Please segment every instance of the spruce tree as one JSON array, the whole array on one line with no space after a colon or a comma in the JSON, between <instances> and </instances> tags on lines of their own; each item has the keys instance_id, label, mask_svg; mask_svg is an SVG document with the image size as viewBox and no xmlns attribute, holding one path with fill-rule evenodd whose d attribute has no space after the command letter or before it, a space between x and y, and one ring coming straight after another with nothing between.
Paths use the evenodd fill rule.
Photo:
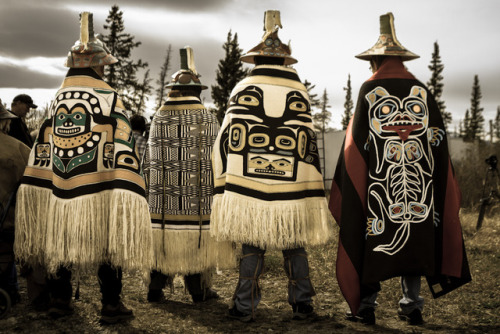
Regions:
<instances>
[{"instance_id":1,"label":"spruce tree","mask_svg":"<svg viewBox=\"0 0 500 334\"><path fill-rule=\"evenodd\" d=\"M165 93L165 86L169 83L169 79L168 72L170 70L171 50L171 44L169 44L166 53L165 59L163 64L161 68L159 77L156 82L158 85L156 92L156 110L160 108L163 104Z\"/></svg>"},{"instance_id":2,"label":"spruce tree","mask_svg":"<svg viewBox=\"0 0 500 334\"><path fill-rule=\"evenodd\" d=\"M427 67L431 70L431 77L427 84L430 91L433 95L437 103L437 105L442 117L445 129L447 131L448 126L452 121L452 117L451 113L446 111L445 102L440 98L442 97L443 89L444 84L442 83L443 79L442 73L444 66L441 62L441 58L439 52L439 46L437 42L434 42L434 51L432 54L431 64Z\"/></svg>"},{"instance_id":3,"label":"spruce tree","mask_svg":"<svg viewBox=\"0 0 500 334\"><path fill-rule=\"evenodd\" d=\"M149 68L145 73L143 79L136 87L134 91L134 97L133 99L134 105L133 109L137 114L142 115L144 112L146 107L146 103L149 99L153 88L151 84L152 79L149 76Z\"/></svg>"},{"instance_id":4,"label":"spruce tree","mask_svg":"<svg viewBox=\"0 0 500 334\"><path fill-rule=\"evenodd\" d=\"M303 84L304 84L308 93L310 102L311 108L319 106L320 102L319 99L315 93L312 93L312 91L315 87L315 85L314 85L306 79Z\"/></svg>"},{"instance_id":5,"label":"spruce tree","mask_svg":"<svg viewBox=\"0 0 500 334\"><path fill-rule=\"evenodd\" d=\"M498 142L500 139L500 106L497 106L497 111L496 116L493 123L494 123L494 136Z\"/></svg>"},{"instance_id":6,"label":"spruce tree","mask_svg":"<svg viewBox=\"0 0 500 334\"><path fill-rule=\"evenodd\" d=\"M482 114L484 109L480 107L480 101L482 96L480 87L479 82L478 75L475 75L472 90L471 96L470 119L468 126L468 133L467 140L472 141L478 139L482 139L484 128L484 118Z\"/></svg>"},{"instance_id":7,"label":"spruce tree","mask_svg":"<svg viewBox=\"0 0 500 334\"><path fill-rule=\"evenodd\" d=\"M352 116L353 103L352 98L352 90L351 85L350 74L348 74L348 76L347 87L342 88L346 91L346 94L344 106L344 114L341 121L342 126L342 130L346 130L349 124L350 120Z\"/></svg>"},{"instance_id":8,"label":"spruce tree","mask_svg":"<svg viewBox=\"0 0 500 334\"><path fill-rule=\"evenodd\" d=\"M463 139L464 141L468 141L470 136L470 116L469 109L467 109L465 113L465 115L461 129L460 135Z\"/></svg>"},{"instance_id":9,"label":"spruce tree","mask_svg":"<svg viewBox=\"0 0 500 334\"><path fill-rule=\"evenodd\" d=\"M231 30L228 33L226 42L222 45L225 52L225 58L220 60L218 66L216 73L216 81L217 85L211 87L211 95L216 107L216 116L220 123L222 123L227 107L228 100L231 92L235 85L245 77L248 71L243 68L243 65L240 59L243 50L239 48L237 32L235 33L233 38Z\"/></svg>"},{"instance_id":10,"label":"spruce tree","mask_svg":"<svg viewBox=\"0 0 500 334\"><path fill-rule=\"evenodd\" d=\"M332 114L329 110L330 107L328 95L326 89L324 89L324 92L320 100L320 104L319 105L320 111L312 115L314 125L317 130L324 135L324 134L329 128L328 123L330 122Z\"/></svg>"},{"instance_id":11,"label":"spruce tree","mask_svg":"<svg viewBox=\"0 0 500 334\"><path fill-rule=\"evenodd\" d=\"M131 108L135 105L134 96L142 93L135 90L140 90L143 85L138 81L137 76L138 70L147 68L148 64L140 59L135 62L131 57L132 50L141 45L141 42L134 41L135 37L125 32L123 13L117 5L113 5L110 10L104 26L104 30L109 30L108 34L103 36L104 43L107 45L112 55L118 59L118 63L105 67L104 78L109 85L117 90L124 104L125 108L133 113L137 112Z\"/></svg>"}]
</instances>

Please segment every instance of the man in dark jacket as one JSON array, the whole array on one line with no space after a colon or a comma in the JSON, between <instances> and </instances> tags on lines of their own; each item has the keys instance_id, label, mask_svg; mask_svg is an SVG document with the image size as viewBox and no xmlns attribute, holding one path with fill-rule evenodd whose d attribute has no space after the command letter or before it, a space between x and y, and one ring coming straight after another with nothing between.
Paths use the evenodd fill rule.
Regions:
<instances>
[{"instance_id":1,"label":"man in dark jacket","mask_svg":"<svg viewBox=\"0 0 500 334\"><path fill-rule=\"evenodd\" d=\"M11 121L10 130L8 134L19 140L31 148L33 145L33 140L28 129L26 124L24 120L26 116L30 111L30 109L35 109L38 107L33 102L32 98L28 95L24 94L16 95L11 104L11 112L19 117Z\"/></svg>"}]
</instances>

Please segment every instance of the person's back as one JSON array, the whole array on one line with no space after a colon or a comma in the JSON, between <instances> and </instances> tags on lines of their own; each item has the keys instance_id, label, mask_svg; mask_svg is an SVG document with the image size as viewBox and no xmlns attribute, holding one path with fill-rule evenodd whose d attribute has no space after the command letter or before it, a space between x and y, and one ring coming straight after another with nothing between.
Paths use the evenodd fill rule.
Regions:
<instances>
[{"instance_id":1,"label":"person's back","mask_svg":"<svg viewBox=\"0 0 500 334\"><path fill-rule=\"evenodd\" d=\"M402 62L419 57L401 46L394 35L393 17L390 13L381 17L381 36L375 47L355 57L370 61L373 74L361 87L355 112L346 132L346 136L335 174L330 200L330 208L340 226L337 274L339 285L352 311L351 319L374 325L377 293L380 289L379 282L392 277L402 276L403 297L400 301L400 316L415 324L422 324L423 299L420 295L420 276L427 276L433 289L438 289L443 294L470 280L467 264L464 259L460 222L458 217L460 192L453 174L449 157L447 140L440 112L432 95L427 88L406 69ZM457 279L450 285L445 284L449 275Z\"/></svg>"},{"instance_id":2,"label":"person's back","mask_svg":"<svg viewBox=\"0 0 500 334\"><path fill-rule=\"evenodd\" d=\"M265 34L260 43L241 57L242 61L256 64L249 75L237 84L232 91L225 117L215 144L214 161L215 194L211 217L214 227L212 233L220 240L229 240L242 243L242 257L240 263L240 278L233 298L234 305L229 312L230 317L243 321L249 321L255 317L255 309L260 301L259 276L262 271L263 259L266 249L281 249L285 260L285 270L289 280L288 302L291 306L294 319L304 319L313 315L312 297L315 293L309 278L309 269L305 246L325 244L332 235L332 218L327 209L315 133L312 123L310 102L307 90L292 67L288 66L297 61L292 57L289 46L282 44L276 33L281 25L279 11L267 11L265 18Z\"/></svg>"}]
</instances>

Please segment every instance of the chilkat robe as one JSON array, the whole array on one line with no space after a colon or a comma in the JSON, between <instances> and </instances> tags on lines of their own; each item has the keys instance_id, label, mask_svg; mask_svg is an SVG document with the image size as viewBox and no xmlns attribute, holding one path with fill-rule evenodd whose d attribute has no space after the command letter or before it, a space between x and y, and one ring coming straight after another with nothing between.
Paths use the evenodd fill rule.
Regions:
<instances>
[{"instance_id":1,"label":"chilkat robe","mask_svg":"<svg viewBox=\"0 0 500 334\"><path fill-rule=\"evenodd\" d=\"M213 161L214 165L215 193L211 218L213 226L212 233L219 239L246 243L262 248L287 249L311 245L325 244L332 236L333 219L327 207L316 137L312 122L309 98L307 91L293 68L274 65L261 65L253 68L249 75L235 86L231 94L225 118L215 144Z\"/></svg>"},{"instance_id":2,"label":"chilkat robe","mask_svg":"<svg viewBox=\"0 0 500 334\"><path fill-rule=\"evenodd\" d=\"M152 264L152 238L148 207L144 195L144 182L131 128L118 94L90 68L71 68L68 73L50 108L48 118L41 126L17 195L15 252L18 260L45 265L49 273L55 273L60 265L71 266L76 269L95 269L104 261L127 270L140 270L146 279Z\"/></svg>"}]
</instances>

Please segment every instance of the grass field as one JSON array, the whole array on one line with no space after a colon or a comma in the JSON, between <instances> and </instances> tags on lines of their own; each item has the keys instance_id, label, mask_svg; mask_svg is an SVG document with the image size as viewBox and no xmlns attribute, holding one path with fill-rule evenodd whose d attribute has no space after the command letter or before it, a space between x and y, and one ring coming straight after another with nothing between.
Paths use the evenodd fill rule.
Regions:
<instances>
[{"instance_id":1,"label":"grass field","mask_svg":"<svg viewBox=\"0 0 500 334\"><path fill-rule=\"evenodd\" d=\"M175 279L173 292L165 291L169 300L160 304L151 304L146 301L146 290L138 276L124 275L123 299L126 305L134 309L135 318L128 323L109 326L99 324L100 295L96 277L92 275L82 277L80 281L80 299L74 302L75 314L64 319L54 320L41 313L36 312L27 306L26 287L24 279L20 279L22 302L14 307L5 319L0 320L0 333L299 333L303 334L316 333L500 333L500 213L492 217L487 214L481 230L476 234L475 229L477 212L462 212L461 216L466 248L473 278L472 282L441 298L433 300L424 279L422 283L422 295L425 299L424 316L425 324L421 326L410 326L397 318L397 310L400 294L399 279L393 279L383 282L376 312L377 326L366 326L344 320L347 305L339 291L334 272L337 244L336 240L329 245L309 249L312 281L317 293L314 301L317 317L303 321L291 321L291 309L287 302L287 279L283 271L281 252L269 252L266 256L266 272L261 276L262 300L256 312L257 321L247 324L228 319L225 315L238 279L237 268L218 272L214 277L214 288L220 293L221 299L203 304L193 304L183 288L181 278Z\"/></svg>"}]
</instances>

